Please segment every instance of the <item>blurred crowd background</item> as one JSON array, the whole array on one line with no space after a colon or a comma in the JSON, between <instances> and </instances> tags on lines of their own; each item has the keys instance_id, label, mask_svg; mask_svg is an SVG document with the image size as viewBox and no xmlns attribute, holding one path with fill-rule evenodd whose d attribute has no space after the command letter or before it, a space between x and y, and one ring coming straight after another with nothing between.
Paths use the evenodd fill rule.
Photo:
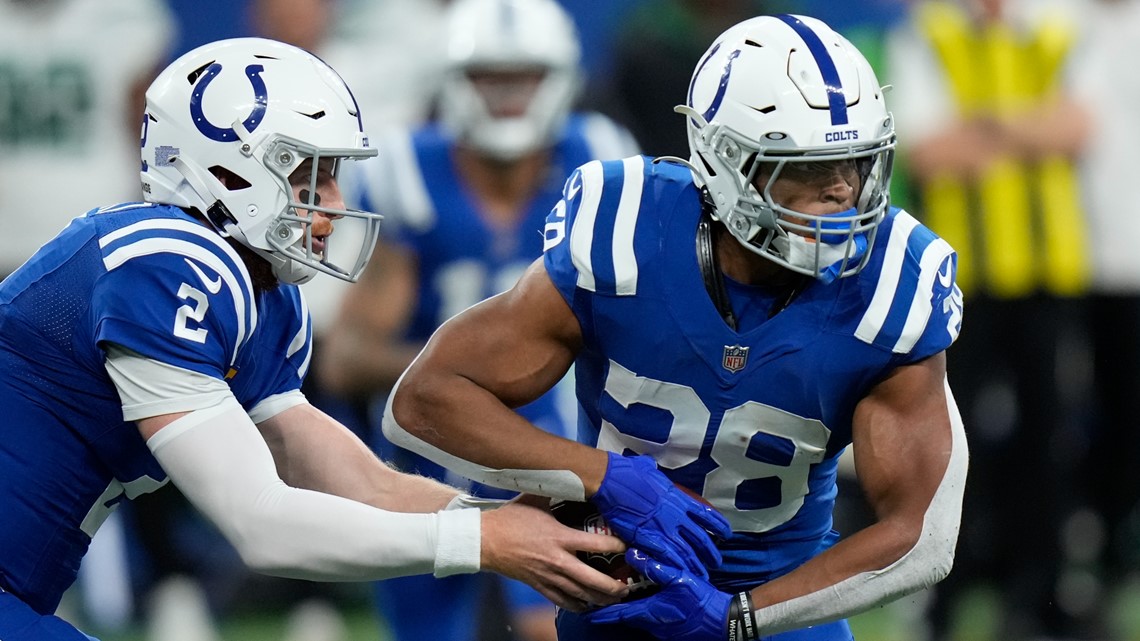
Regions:
<instances>
[{"instance_id":1,"label":"blurred crowd background","mask_svg":"<svg viewBox=\"0 0 1140 641\"><path fill-rule=\"evenodd\" d=\"M949 579L928 592L860 617L855 628L863 641L979 639L1140 639L1140 481L1134 472L1140 452L1140 204L1127 187L1140 177L1140 0L561 0L578 28L586 83L575 107L603 113L627 128L645 154L689 156L682 120L671 108L684 100L690 74L701 53L722 29L751 15L791 12L819 16L853 41L875 65L896 120L900 148L892 191L895 202L923 220L958 250L966 313L962 337L948 353L950 381L965 419L972 457L957 563ZM358 98L369 132L416 127L437 117L436 95L444 70L442 18L446 0L0 0L0 273L9 273L72 218L94 206L138 199L137 143L143 91L158 68L197 45L229 36L258 35L290 42L319 54L343 75ZM101 638L177 641L278 638L303 641L394 638L365 587L267 579L245 572L234 552L168 488L124 508L100 530L64 613ZM321 277L306 286L318 338L333 333L344 290ZM840 491L835 527L848 532L868 517L852 477ZM504 618L492 592L479 610L480 639L522 638ZM368 407L376 395L323 388L318 374L307 392L333 409ZM371 430L367 418L353 428Z\"/></svg>"}]
</instances>

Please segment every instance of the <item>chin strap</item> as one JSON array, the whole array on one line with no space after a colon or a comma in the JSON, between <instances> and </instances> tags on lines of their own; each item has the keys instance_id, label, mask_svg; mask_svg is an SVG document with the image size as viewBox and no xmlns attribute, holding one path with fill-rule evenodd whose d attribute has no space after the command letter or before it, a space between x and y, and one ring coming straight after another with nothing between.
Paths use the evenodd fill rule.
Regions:
<instances>
[{"instance_id":1,"label":"chin strap","mask_svg":"<svg viewBox=\"0 0 1140 641\"><path fill-rule=\"evenodd\" d=\"M186 162L179 156L171 158L170 163L183 177L201 203L209 203L204 205L187 202L188 206L202 209L208 220L222 236L230 235L228 227L236 222L235 218L211 187L208 179L197 165Z\"/></svg>"},{"instance_id":2,"label":"chin strap","mask_svg":"<svg viewBox=\"0 0 1140 641\"><path fill-rule=\"evenodd\" d=\"M718 266L712 230L713 222L706 203L696 233L696 247L698 262L706 289L712 301L725 322L733 331L737 331L738 325L724 282L724 277ZM768 314L768 318L772 318L785 309L813 282L813 278L796 274L796 278L785 287L786 294L773 304Z\"/></svg>"},{"instance_id":3,"label":"chin strap","mask_svg":"<svg viewBox=\"0 0 1140 641\"><path fill-rule=\"evenodd\" d=\"M728 326L735 331L737 327L737 322L728 297L721 272L719 268L712 236L712 221L706 207L702 206L702 214L698 225L696 237L696 247L698 262L706 289L718 311Z\"/></svg>"}]
</instances>

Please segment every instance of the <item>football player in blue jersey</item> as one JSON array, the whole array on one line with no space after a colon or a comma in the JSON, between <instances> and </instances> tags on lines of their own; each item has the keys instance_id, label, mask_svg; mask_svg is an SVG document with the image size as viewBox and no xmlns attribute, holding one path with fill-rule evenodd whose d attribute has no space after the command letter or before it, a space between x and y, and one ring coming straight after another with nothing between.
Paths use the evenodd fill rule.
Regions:
<instances>
[{"instance_id":1,"label":"football player in blue jersey","mask_svg":"<svg viewBox=\"0 0 1140 641\"><path fill-rule=\"evenodd\" d=\"M945 380L945 353L960 331L963 299L955 283L956 255L944 241L887 200L896 133L879 84L865 57L827 25L808 16L781 15L752 18L728 29L712 44L695 69L682 113L687 123L691 159L637 157L585 164L570 177L545 226L545 253L510 291L467 310L439 329L393 391L383 423L389 438L483 481L563 499L591 501L612 529L630 544L627 562L662 586L654 595L582 614L561 611L557 624L562 639L847 640L853 636L844 617L938 582L952 567L967 465L965 432ZM578 443L547 434L509 410L546 392L573 364L579 405ZM842 539L831 527L839 458L848 446L876 521ZM731 524L729 532L683 496L678 485L698 494Z\"/></svg>"},{"instance_id":2,"label":"football player in blue jersey","mask_svg":"<svg viewBox=\"0 0 1140 641\"><path fill-rule=\"evenodd\" d=\"M306 402L298 390L310 360L309 315L296 284L320 272L355 281L371 255L380 216L346 209L336 180L341 163L372 156L352 94L334 71L308 52L267 39L235 39L202 46L173 62L149 87L142 133L141 178L146 201L96 209L78 218L0 285L0 404L6 409L0 439L0 640L89 639L53 614L102 520L122 501L155 489L170 480L227 535L249 566L266 573L317 580L366 580L419 573L447 575L492 569L529 582L565 608L596 599L613 603L627 587L575 560L577 548L625 549L617 538L593 536L564 527L543 510L517 504L482 513L455 490L431 480L398 473L381 462L351 433ZM332 229L354 221L362 225L359 244L337 249Z\"/></svg>"},{"instance_id":3,"label":"football player in blue jersey","mask_svg":"<svg viewBox=\"0 0 1140 641\"><path fill-rule=\"evenodd\" d=\"M386 245L345 300L317 356L318 381L339 399L355 399L353 405L383 407L386 394L434 330L454 314L510 287L542 252L542 231L551 203L558 199L564 179L578 166L594 159L613 159L639 153L629 133L598 113L570 113L580 85L580 45L571 17L553 0L456 0L446 14L447 69L440 96L439 119L414 130L394 132L379 140L379 158L354 165L342 184L351 203L358 189L361 207L384 214ZM526 585L487 574L448 577L415 576L375 583L376 605L398 641L428 639L473 640L492 625L474 626L488 599L501 595L506 602L505 613L494 610L495 620L507 623L520 641L554 639L554 605ZM383 459L403 470L431 476L458 486L468 484L430 461L387 442L379 431L380 411L375 412L374 447ZM573 434L552 392L517 410L532 423L562 436ZM487 498L505 498L509 494L477 485L464 489ZM441 612L437 603L450 604Z\"/></svg>"}]
</instances>

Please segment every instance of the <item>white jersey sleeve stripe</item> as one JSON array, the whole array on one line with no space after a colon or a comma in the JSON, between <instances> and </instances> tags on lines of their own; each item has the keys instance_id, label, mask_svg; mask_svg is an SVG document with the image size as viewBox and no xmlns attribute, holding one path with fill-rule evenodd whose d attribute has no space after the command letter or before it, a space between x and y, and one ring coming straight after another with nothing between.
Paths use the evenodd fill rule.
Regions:
<instances>
[{"instance_id":1,"label":"white jersey sleeve stripe","mask_svg":"<svg viewBox=\"0 0 1140 641\"><path fill-rule=\"evenodd\" d=\"M111 244L134 233L158 230L170 230L189 234L206 241L223 252L235 265L247 295L245 300L250 301L249 310L252 316L250 327L251 333L257 324L257 310L254 304L254 290L251 279L243 261L236 251L214 231L195 223L184 220L159 218L144 220L119 229L100 237L100 247L105 248Z\"/></svg>"},{"instance_id":2,"label":"white jersey sleeve stripe","mask_svg":"<svg viewBox=\"0 0 1140 641\"><path fill-rule=\"evenodd\" d=\"M634 251L634 233L641 202L644 180L644 159L639 156L622 159L624 176L622 191L617 211L613 237L613 255L616 295L633 295L637 294L638 267Z\"/></svg>"},{"instance_id":3,"label":"white jersey sleeve stripe","mask_svg":"<svg viewBox=\"0 0 1140 641\"><path fill-rule=\"evenodd\" d=\"M298 368L298 374L303 379L310 363L312 352L311 343L308 341L310 314L305 297L303 292L299 292L302 315L302 323L299 330L290 343L287 349L287 358L291 357L301 349L307 347L306 353L301 364Z\"/></svg>"},{"instance_id":4,"label":"white jersey sleeve stripe","mask_svg":"<svg viewBox=\"0 0 1140 641\"><path fill-rule=\"evenodd\" d=\"M199 224L184 220L157 218L144 220L118 229L100 237L100 247L104 248L113 243L134 233L156 230L171 230L190 234L207 241L222 251L238 265L244 265L235 250L228 244L214 231ZM252 283L249 290L252 291Z\"/></svg>"},{"instance_id":5,"label":"white jersey sleeve stripe","mask_svg":"<svg viewBox=\"0 0 1140 641\"><path fill-rule=\"evenodd\" d=\"M931 298L934 280L938 274L939 266L953 253L953 249L943 240L938 238L925 248L920 259L920 278L902 332L892 351L896 353L908 353L916 344L926 327L933 309Z\"/></svg>"},{"instance_id":6,"label":"white jersey sleeve stripe","mask_svg":"<svg viewBox=\"0 0 1140 641\"><path fill-rule=\"evenodd\" d=\"M236 363L237 353L249 333L253 332L253 327L246 329L246 300L238 280L230 268L215 254L206 248L192 242L166 237L150 237L131 243L113 251L104 258L105 269L112 271L134 258L161 253L169 253L184 256L201 262L217 272L234 298L238 333L229 365Z\"/></svg>"},{"instance_id":7,"label":"white jersey sleeve stripe","mask_svg":"<svg viewBox=\"0 0 1140 641\"><path fill-rule=\"evenodd\" d=\"M603 178L601 162L593 161L580 167L582 195L575 222L571 231L570 242L571 257L578 274L577 286L588 291L595 291L596 287L591 258L594 236L594 228L601 197Z\"/></svg>"},{"instance_id":8,"label":"white jersey sleeve stripe","mask_svg":"<svg viewBox=\"0 0 1140 641\"><path fill-rule=\"evenodd\" d=\"M134 421L149 417L208 408L213 406L232 393L227 383L221 379L142 356L122 346L111 344L107 347L105 367L119 394L122 404L123 420Z\"/></svg>"},{"instance_id":9,"label":"white jersey sleeve stripe","mask_svg":"<svg viewBox=\"0 0 1140 641\"><path fill-rule=\"evenodd\" d=\"M868 343L873 343L887 320L898 286L911 232L918 226L918 221L905 212L900 211L895 218L888 241L876 288L870 304L855 333L856 337Z\"/></svg>"}]
</instances>

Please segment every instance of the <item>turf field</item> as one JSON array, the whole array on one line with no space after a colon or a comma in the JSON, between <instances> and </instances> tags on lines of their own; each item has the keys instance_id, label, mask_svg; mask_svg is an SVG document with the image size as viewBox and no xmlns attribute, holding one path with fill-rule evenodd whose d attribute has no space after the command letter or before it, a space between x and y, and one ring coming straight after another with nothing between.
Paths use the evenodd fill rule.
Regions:
<instances>
[{"instance_id":1,"label":"turf field","mask_svg":"<svg viewBox=\"0 0 1140 641\"><path fill-rule=\"evenodd\" d=\"M851 620L857 641L920 641L925 638L921 618L924 596L920 595L865 612ZM1000 641L996 630L1000 600L993 590L977 589L967 596L957 612L953 641ZM225 618L221 623L221 641L282 641L287 635L287 612L251 611ZM1121 590L1110 602L1110 641L1140 641L1140 583ZM365 602L354 602L341 609L344 635L336 641L390 641L391 637ZM141 629L130 629L118 632L102 631L89 626L84 630L103 641L150 641Z\"/></svg>"}]
</instances>

